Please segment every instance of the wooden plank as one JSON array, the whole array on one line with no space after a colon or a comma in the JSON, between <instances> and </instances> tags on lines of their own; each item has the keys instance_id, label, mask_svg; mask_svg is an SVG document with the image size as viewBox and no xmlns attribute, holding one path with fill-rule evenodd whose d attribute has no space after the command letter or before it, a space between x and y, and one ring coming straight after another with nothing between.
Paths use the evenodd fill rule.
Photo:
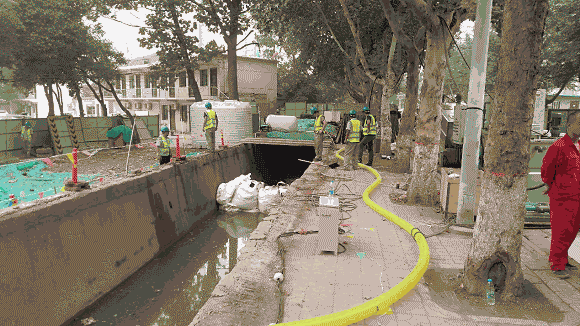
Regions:
<instances>
[{"instance_id":1,"label":"wooden plank","mask_svg":"<svg viewBox=\"0 0 580 326\"><path fill-rule=\"evenodd\" d=\"M340 214L339 208L329 207L318 207L319 224L318 241L318 248L320 252L332 252L333 254L337 254L338 246L338 230Z\"/></svg>"}]
</instances>

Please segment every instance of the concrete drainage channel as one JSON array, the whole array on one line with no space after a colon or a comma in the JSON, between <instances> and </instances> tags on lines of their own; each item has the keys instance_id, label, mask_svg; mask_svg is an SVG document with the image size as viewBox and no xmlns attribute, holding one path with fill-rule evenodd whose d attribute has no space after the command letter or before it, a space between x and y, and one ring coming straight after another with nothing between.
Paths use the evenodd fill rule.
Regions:
<instances>
[{"instance_id":1,"label":"concrete drainage channel","mask_svg":"<svg viewBox=\"0 0 580 326\"><path fill-rule=\"evenodd\" d=\"M249 240L238 258L237 264L233 270L220 281L208 300L189 325L268 325L281 322L284 304L280 280L275 280L274 276L278 273L284 274L284 250L279 241L280 236L287 234L294 233L296 223L313 205L298 198L302 194L310 194L323 186L319 181L320 175L314 172L315 166L311 165L300 178L291 183L289 190L283 200L278 207L271 210L269 215L265 217L251 234Z\"/></svg>"}]
</instances>

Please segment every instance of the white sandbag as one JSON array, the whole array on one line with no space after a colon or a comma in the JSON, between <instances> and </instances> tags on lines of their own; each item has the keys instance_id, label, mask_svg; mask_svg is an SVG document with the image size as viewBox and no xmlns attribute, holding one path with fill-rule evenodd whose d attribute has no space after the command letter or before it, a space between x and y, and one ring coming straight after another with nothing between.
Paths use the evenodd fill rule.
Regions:
<instances>
[{"instance_id":1,"label":"white sandbag","mask_svg":"<svg viewBox=\"0 0 580 326\"><path fill-rule=\"evenodd\" d=\"M246 175L241 175L227 183L223 183L219 185L217 191L216 200L220 205L224 205L230 203L234 195L236 190L242 182L251 180L251 173Z\"/></svg>"},{"instance_id":2,"label":"white sandbag","mask_svg":"<svg viewBox=\"0 0 580 326\"><path fill-rule=\"evenodd\" d=\"M241 183L236 190L230 205L239 208L243 210L252 210L258 208L258 193L263 184L256 181L249 180Z\"/></svg>"},{"instance_id":3,"label":"white sandbag","mask_svg":"<svg viewBox=\"0 0 580 326\"><path fill-rule=\"evenodd\" d=\"M272 115L268 115L266 119L266 124L268 124L274 132L275 131L292 132L297 130L298 123L297 122L297 117L293 116Z\"/></svg>"},{"instance_id":4,"label":"white sandbag","mask_svg":"<svg viewBox=\"0 0 580 326\"><path fill-rule=\"evenodd\" d=\"M268 213L271 207L280 203L281 199L282 201L283 194L287 192L288 188L287 184L283 182L279 182L276 186L267 186L259 190L258 199L258 209L263 213Z\"/></svg>"}]
</instances>

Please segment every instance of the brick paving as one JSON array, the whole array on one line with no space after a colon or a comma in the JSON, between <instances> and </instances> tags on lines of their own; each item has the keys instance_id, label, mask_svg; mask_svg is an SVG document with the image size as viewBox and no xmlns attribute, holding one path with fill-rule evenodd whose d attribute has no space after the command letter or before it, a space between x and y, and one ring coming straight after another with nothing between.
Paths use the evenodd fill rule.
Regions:
<instances>
[{"instance_id":1,"label":"brick paving","mask_svg":"<svg viewBox=\"0 0 580 326\"><path fill-rule=\"evenodd\" d=\"M286 292L283 323L321 316L353 307L386 292L408 275L417 263L419 252L418 247L410 235L369 208L362 199L362 191L375 180L366 170L347 171L312 165L308 169L338 179L337 196L353 198L352 203L357 206L351 211L342 213L343 223L351 224L346 233L339 236L339 242L345 242L346 251L336 255L318 252L317 234L291 236L280 240L285 249L285 278L282 289ZM565 315L563 321L556 323L527 319L504 318L491 312L485 315L453 312L436 303L423 276L417 286L391 307L395 313L389 315L373 316L352 325L529 325L580 325L580 279L578 271L572 272L572 277L566 280L559 280L550 274L548 260L550 230L525 230L521 254L525 278L530 282L555 306ZM427 236L430 252L430 268L462 269L471 243L471 233L451 231L428 237L443 230L442 224L443 214L435 212L432 208L401 205L391 202L388 196L397 182L404 181L400 175L380 171L383 181L370 196L373 201L419 228ZM294 229L318 230L318 218L317 209L311 209L294 223ZM450 305L458 298L450 298ZM326 185L321 185L319 189L326 190ZM358 196L350 195L350 191Z\"/></svg>"}]
</instances>

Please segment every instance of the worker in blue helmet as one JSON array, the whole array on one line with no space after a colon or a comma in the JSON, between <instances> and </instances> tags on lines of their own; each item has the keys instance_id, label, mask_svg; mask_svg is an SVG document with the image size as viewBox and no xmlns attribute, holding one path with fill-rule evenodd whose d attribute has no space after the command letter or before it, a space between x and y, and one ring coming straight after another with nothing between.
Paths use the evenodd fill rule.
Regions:
<instances>
[{"instance_id":1,"label":"worker in blue helmet","mask_svg":"<svg viewBox=\"0 0 580 326\"><path fill-rule=\"evenodd\" d=\"M22 126L21 131L21 137L23 141L23 150L25 153L27 157L33 156L37 156L35 150L32 146L32 132L31 123L28 121Z\"/></svg>"},{"instance_id":2,"label":"worker in blue helmet","mask_svg":"<svg viewBox=\"0 0 580 326\"><path fill-rule=\"evenodd\" d=\"M170 146L172 142L171 141L168 137L169 135L169 128L166 126L162 126L161 131L162 135L158 139L156 144L159 151L159 164L161 165L165 164L170 163L171 159L171 155Z\"/></svg>"},{"instance_id":3,"label":"worker in blue helmet","mask_svg":"<svg viewBox=\"0 0 580 326\"><path fill-rule=\"evenodd\" d=\"M211 103L207 102L205 105L206 111L204 114L204 121L203 130L204 130L207 143L207 149L212 152L216 151L215 150L215 133L218 127L218 122L219 124L218 118L216 113L213 109Z\"/></svg>"},{"instance_id":4,"label":"worker in blue helmet","mask_svg":"<svg viewBox=\"0 0 580 326\"><path fill-rule=\"evenodd\" d=\"M377 124L376 120L374 116L370 114L370 109L366 106L362 109L365 115L365 119L362 123L362 128L363 138L360 143L359 148L358 159L358 163L362 163L362 158L365 147L368 151L369 155L368 160L366 164L368 166L372 166L374 155L374 140L376 139L377 131Z\"/></svg>"},{"instance_id":5,"label":"worker in blue helmet","mask_svg":"<svg viewBox=\"0 0 580 326\"><path fill-rule=\"evenodd\" d=\"M346 136L346 147L344 159L345 169L346 171L353 170L357 170L356 158L358 148L360 143L361 123L356 117L356 111L352 109L349 113L349 117L350 119L347 124L345 136Z\"/></svg>"},{"instance_id":6,"label":"worker in blue helmet","mask_svg":"<svg viewBox=\"0 0 580 326\"><path fill-rule=\"evenodd\" d=\"M315 156L314 161L321 161L323 152L323 142L324 134L327 123L325 119L324 115L320 114L316 107L311 107L311 114L316 115L314 127L315 152Z\"/></svg>"}]
</instances>

